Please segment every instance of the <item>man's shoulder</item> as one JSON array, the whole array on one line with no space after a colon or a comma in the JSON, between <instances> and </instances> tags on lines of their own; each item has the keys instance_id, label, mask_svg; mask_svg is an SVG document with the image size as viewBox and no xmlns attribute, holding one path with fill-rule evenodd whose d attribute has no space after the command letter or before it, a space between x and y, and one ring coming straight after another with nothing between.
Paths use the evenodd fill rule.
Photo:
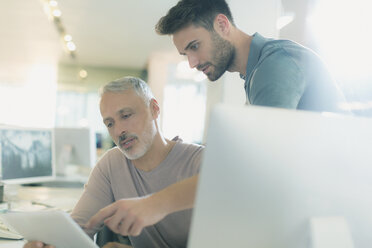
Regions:
<instances>
[{"instance_id":1,"label":"man's shoulder","mask_svg":"<svg viewBox=\"0 0 372 248\"><path fill-rule=\"evenodd\" d=\"M204 146L199 144L191 143L180 141L178 140L171 151L168 155L167 160L167 164L173 165L171 167L180 172L176 173L186 173L185 175L191 176L195 174L199 171L200 164L201 164Z\"/></svg>"},{"instance_id":2,"label":"man's shoulder","mask_svg":"<svg viewBox=\"0 0 372 248\"><path fill-rule=\"evenodd\" d=\"M98 166L107 166L111 164L117 164L118 161L122 162L125 158L124 154L122 153L118 147L113 147L105 152L99 159L97 163Z\"/></svg>"},{"instance_id":3,"label":"man's shoulder","mask_svg":"<svg viewBox=\"0 0 372 248\"><path fill-rule=\"evenodd\" d=\"M205 148L204 145L194 143L190 143L181 141L177 141L176 144L177 145L179 149L184 149L186 151L190 151L203 150Z\"/></svg>"},{"instance_id":4,"label":"man's shoulder","mask_svg":"<svg viewBox=\"0 0 372 248\"><path fill-rule=\"evenodd\" d=\"M201 155L204 148L206 148L202 145L193 143L184 142L181 140L177 140L175 145L170 155L175 159L184 159L193 157L197 157Z\"/></svg>"},{"instance_id":5,"label":"man's shoulder","mask_svg":"<svg viewBox=\"0 0 372 248\"><path fill-rule=\"evenodd\" d=\"M260 56L258 62L256 66L257 72L259 74L264 78L269 77L287 77L286 71L292 73L301 71L301 65L305 63L311 57L308 49L290 40L268 40L264 45L261 50Z\"/></svg>"},{"instance_id":6,"label":"man's shoulder","mask_svg":"<svg viewBox=\"0 0 372 248\"><path fill-rule=\"evenodd\" d=\"M291 40L279 39L273 40L267 40L261 49L261 53L260 60L272 59L273 60L277 59L282 60L284 59L291 60L289 59L298 61L299 60L306 61L310 58L313 58L315 54L312 50L296 42Z\"/></svg>"},{"instance_id":7,"label":"man's shoulder","mask_svg":"<svg viewBox=\"0 0 372 248\"><path fill-rule=\"evenodd\" d=\"M123 155L119 148L116 146L114 147L113 147L107 150L102 156L102 158L108 157L112 157L121 156Z\"/></svg>"}]
</instances>

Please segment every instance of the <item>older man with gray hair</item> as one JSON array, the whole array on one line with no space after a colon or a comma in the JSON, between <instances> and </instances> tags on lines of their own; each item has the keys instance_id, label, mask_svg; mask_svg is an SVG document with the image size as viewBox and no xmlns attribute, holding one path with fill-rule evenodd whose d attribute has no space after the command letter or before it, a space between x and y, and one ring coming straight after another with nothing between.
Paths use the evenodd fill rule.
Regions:
<instances>
[{"instance_id":1,"label":"older man with gray hair","mask_svg":"<svg viewBox=\"0 0 372 248\"><path fill-rule=\"evenodd\" d=\"M125 77L109 83L102 88L100 106L101 115L111 137L117 146L106 152L94 168L83 193L72 213L72 217L91 237L102 228L103 223L114 232L123 235L128 235L133 247L186 247L191 218L191 209L193 205L203 147L198 145L184 143L177 137L171 140L164 137L161 132L157 120L160 113L160 108L147 84L139 78ZM44 247L41 242L30 242L24 247Z\"/></svg>"}]
</instances>

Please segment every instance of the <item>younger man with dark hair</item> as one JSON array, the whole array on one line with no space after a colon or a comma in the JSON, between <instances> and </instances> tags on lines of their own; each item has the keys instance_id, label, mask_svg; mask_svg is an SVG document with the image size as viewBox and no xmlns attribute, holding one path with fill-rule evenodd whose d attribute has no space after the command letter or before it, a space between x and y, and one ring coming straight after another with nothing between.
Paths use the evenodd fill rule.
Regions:
<instances>
[{"instance_id":1,"label":"younger man with dark hair","mask_svg":"<svg viewBox=\"0 0 372 248\"><path fill-rule=\"evenodd\" d=\"M247 102L256 105L315 111L337 112L346 113L350 110L341 108L345 102L344 97L320 58L311 50L289 40L275 40L263 37L257 33L252 36L243 32L236 27L228 5L224 0L181 0L172 8L168 11L167 15L161 18L156 26L156 31L163 35L167 34L173 36L173 41L180 54L187 56L190 66L204 72L211 82L217 80L227 71L240 73L241 78L245 80L245 89Z\"/></svg>"}]
</instances>

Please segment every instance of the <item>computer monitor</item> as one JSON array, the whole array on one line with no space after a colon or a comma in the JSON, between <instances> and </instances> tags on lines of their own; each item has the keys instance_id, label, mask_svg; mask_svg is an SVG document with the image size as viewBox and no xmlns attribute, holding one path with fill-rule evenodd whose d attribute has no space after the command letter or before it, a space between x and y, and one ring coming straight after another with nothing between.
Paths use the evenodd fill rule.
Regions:
<instances>
[{"instance_id":1,"label":"computer monitor","mask_svg":"<svg viewBox=\"0 0 372 248\"><path fill-rule=\"evenodd\" d=\"M96 139L95 134L90 128L80 127L57 127L54 129L55 143L55 149L57 170L57 174L62 175L66 174L66 169L68 165L85 167L94 168L96 161Z\"/></svg>"},{"instance_id":2,"label":"computer monitor","mask_svg":"<svg viewBox=\"0 0 372 248\"><path fill-rule=\"evenodd\" d=\"M22 184L48 181L53 179L55 174L54 169L53 136L52 129L33 128L6 126L0 126L0 156L1 181L7 184Z\"/></svg>"},{"instance_id":3,"label":"computer monitor","mask_svg":"<svg viewBox=\"0 0 372 248\"><path fill-rule=\"evenodd\" d=\"M209 247L311 248L370 247L372 242L372 119L289 110L249 106L245 107L227 106L222 105L215 108L211 115L205 152L202 164L188 248Z\"/></svg>"}]
</instances>

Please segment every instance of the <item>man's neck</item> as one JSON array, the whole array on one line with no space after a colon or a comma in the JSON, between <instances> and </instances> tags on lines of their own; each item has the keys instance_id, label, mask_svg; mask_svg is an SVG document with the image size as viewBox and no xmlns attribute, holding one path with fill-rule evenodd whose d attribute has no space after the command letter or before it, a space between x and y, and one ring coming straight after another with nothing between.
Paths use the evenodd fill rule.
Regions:
<instances>
[{"instance_id":1,"label":"man's neck","mask_svg":"<svg viewBox=\"0 0 372 248\"><path fill-rule=\"evenodd\" d=\"M155 136L153 143L145 155L138 159L134 160L132 160L132 162L136 168L141 170L144 171L150 171L156 168L159 164L165 160L169 153L172 149L176 142L166 139L159 133Z\"/></svg>"},{"instance_id":2,"label":"man's neck","mask_svg":"<svg viewBox=\"0 0 372 248\"><path fill-rule=\"evenodd\" d=\"M250 49L250 45L253 37L245 33L238 29L235 29L233 33L232 39L231 43L232 42L235 47L235 57L231 67L227 70L230 72L238 72L243 75L247 74L246 73L246 68Z\"/></svg>"}]
</instances>

